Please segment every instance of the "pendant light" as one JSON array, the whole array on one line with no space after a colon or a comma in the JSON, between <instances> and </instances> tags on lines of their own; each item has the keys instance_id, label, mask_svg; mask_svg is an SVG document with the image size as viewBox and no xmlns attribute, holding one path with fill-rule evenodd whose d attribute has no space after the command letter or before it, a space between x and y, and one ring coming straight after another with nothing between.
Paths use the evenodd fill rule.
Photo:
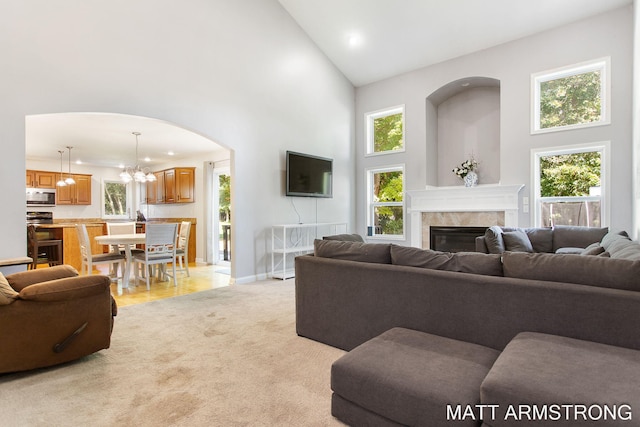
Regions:
<instances>
[{"instance_id":1,"label":"pendant light","mask_svg":"<svg viewBox=\"0 0 640 427\"><path fill-rule=\"evenodd\" d=\"M62 150L58 150L58 152L60 155L60 164L61 162L60 171L60 178L57 182L56 185L60 187L66 186L67 185L63 178L63 155L64 151Z\"/></svg>"},{"instance_id":2,"label":"pendant light","mask_svg":"<svg viewBox=\"0 0 640 427\"><path fill-rule=\"evenodd\" d=\"M120 175L121 179L125 182L129 182L133 180L140 182L155 181L156 179L155 175L148 170L148 168L143 169L139 166L138 157L138 144L139 146L138 137L142 134L139 132L132 132L136 139L136 150L135 165L134 167L124 168Z\"/></svg>"},{"instance_id":3,"label":"pendant light","mask_svg":"<svg viewBox=\"0 0 640 427\"><path fill-rule=\"evenodd\" d=\"M70 146L66 146L69 152L68 155L68 162L69 160L68 166L69 164L68 172L68 176L65 180L65 182L68 186L69 185L75 184L75 180L73 178L71 174L71 166L70 168L71 160L71 149L74 147Z\"/></svg>"}]
</instances>

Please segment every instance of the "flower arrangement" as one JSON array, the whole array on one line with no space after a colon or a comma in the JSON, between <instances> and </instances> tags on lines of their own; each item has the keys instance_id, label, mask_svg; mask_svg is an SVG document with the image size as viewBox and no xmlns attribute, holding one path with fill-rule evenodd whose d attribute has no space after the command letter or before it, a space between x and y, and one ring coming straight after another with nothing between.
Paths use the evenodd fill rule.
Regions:
<instances>
[{"instance_id":1,"label":"flower arrangement","mask_svg":"<svg viewBox=\"0 0 640 427\"><path fill-rule=\"evenodd\" d=\"M478 165L478 161L471 157L470 159L466 160L459 166L452 169L452 172L462 179L464 179L466 175L470 172L475 170Z\"/></svg>"}]
</instances>

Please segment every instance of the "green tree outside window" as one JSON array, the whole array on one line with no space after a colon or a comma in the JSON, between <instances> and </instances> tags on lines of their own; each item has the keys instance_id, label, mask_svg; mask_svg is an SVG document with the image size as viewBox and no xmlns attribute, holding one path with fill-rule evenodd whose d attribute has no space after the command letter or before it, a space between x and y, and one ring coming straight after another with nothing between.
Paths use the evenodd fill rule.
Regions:
<instances>
[{"instance_id":1,"label":"green tree outside window","mask_svg":"<svg viewBox=\"0 0 640 427\"><path fill-rule=\"evenodd\" d=\"M597 122L601 120L601 71L596 71L584 73L542 82L540 84L540 128L542 129Z\"/></svg>"},{"instance_id":2,"label":"green tree outside window","mask_svg":"<svg viewBox=\"0 0 640 427\"><path fill-rule=\"evenodd\" d=\"M388 115L389 116L378 117L373 120L374 136L374 152L381 152L399 150L403 148L403 113Z\"/></svg>"}]
</instances>

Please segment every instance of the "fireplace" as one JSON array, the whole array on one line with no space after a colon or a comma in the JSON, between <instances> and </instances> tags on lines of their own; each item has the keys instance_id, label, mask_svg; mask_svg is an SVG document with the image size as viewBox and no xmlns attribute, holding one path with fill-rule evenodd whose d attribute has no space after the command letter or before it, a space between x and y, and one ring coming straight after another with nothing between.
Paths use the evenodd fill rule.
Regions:
<instances>
[{"instance_id":1,"label":"fireplace","mask_svg":"<svg viewBox=\"0 0 640 427\"><path fill-rule=\"evenodd\" d=\"M407 191L409 205L408 212L410 219L410 238L411 246L425 248L432 248L430 241L430 228L435 226L444 227L481 227L485 229L487 225L496 225L510 227L518 227L519 205L519 193L525 185L515 185L485 184L474 187L455 186L445 187L434 187L428 186L423 190L415 190ZM528 209L528 204L523 202L523 207ZM471 248L467 243L466 248ZM475 246L469 250L474 250Z\"/></svg>"},{"instance_id":2,"label":"fireplace","mask_svg":"<svg viewBox=\"0 0 640 427\"><path fill-rule=\"evenodd\" d=\"M445 226L430 226L430 249L445 252L475 252L475 238L483 235L488 227Z\"/></svg>"}]
</instances>

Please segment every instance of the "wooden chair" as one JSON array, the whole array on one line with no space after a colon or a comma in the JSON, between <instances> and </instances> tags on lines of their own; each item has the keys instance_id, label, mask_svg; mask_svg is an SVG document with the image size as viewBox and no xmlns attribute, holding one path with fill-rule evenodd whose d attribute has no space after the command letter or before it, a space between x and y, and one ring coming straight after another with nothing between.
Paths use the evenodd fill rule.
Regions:
<instances>
[{"instance_id":1,"label":"wooden chair","mask_svg":"<svg viewBox=\"0 0 640 427\"><path fill-rule=\"evenodd\" d=\"M156 265L163 267L161 270L163 272L162 276L170 276L173 278L174 286L177 286L176 271L177 227L178 223L165 223L161 224L147 224L145 234L145 249L143 253L137 253L132 256L134 264L135 276L135 284L140 279L139 275L137 265L145 267ZM167 263L172 263L172 274L167 273L165 268ZM147 290L150 290L149 280L150 274L145 275Z\"/></svg>"},{"instance_id":2,"label":"wooden chair","mask_svg":"<svg viewBox=\"0 0 640 427\"><path fill-rule=\"evenodd\" d=\"M136 234L136 222L106 222L107 230L107 235ZM122 254L126 253L124 245L118 245L117 250ZM142 253L143 249L133 248L133 246L130 250L132 254L138 252ZM109 252L114 252L116 248L114 244L109 247Z\"/></svg>"},{"instance_id":3,"label":"wooden chair","mask_svg":"<svg viewBox=\"0 0 640 427\"><path fill-rule=\"evenodd\" d=\"M191 222L187 221L182 221L180 226L177 243L176 256L178 260L179 264L179 271L183 271L186 272L187 277L190 277L189 268L188 252L190 232Z\"/></svg>"},{"instance_id":4,"label":"wooden chair","mask_svg":"<svg viewBox=\"0 0 640 427\"><path fill-rule=\"evenodd\" d=\"M112 280L118 281L116 280L120 277L117 277L118 265L123 273L124 275L125 255L118 252L112 252L104 254L93 254L92 251L91 244L85 224L76 224L76 228L78 236L82 261L81 270L81 274L93 274L93 264L109 264L113 265L112 276Z\"/></svg>"},{"instance_id":5,"label":"wooden chair","mask_svg":"<svg viewBox=\"0 0 640 427\"><path fill-rule=\"evenodd\" d=\"M27 225L27 256L31 257L34 261L29 265L28 269L36 269L38 264L47 264L50 266L59 265L63 264L62 244L62 240L58 239L38 239L36 228L33 224Z\"/></svg>"}]
</instances>

